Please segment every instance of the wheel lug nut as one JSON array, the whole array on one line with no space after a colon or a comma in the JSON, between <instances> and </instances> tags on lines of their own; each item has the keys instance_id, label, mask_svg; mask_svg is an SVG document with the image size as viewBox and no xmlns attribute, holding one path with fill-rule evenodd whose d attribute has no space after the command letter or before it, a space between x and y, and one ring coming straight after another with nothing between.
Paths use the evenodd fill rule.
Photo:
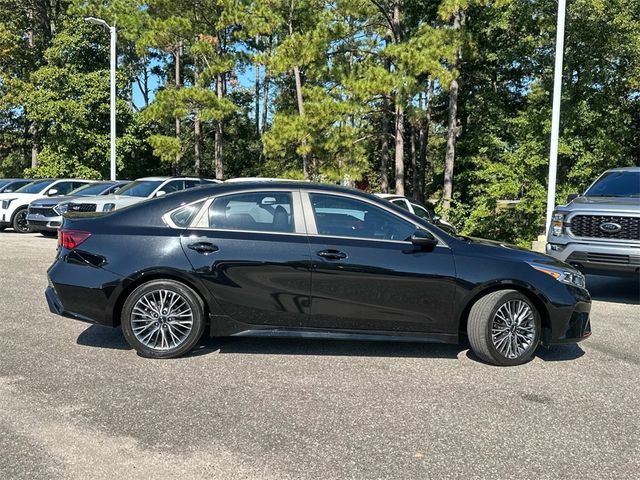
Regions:
<instances>
[{"instance_id":1,"label":"wheel lug nut","mask_svg":"<svg viewBox=\"0 0 640 480\"><path fill-rule=\"evenodd\" d=\"M159 324L159 322L154 322L154 326L158 326Z\"/></svg>"}]
</instances>

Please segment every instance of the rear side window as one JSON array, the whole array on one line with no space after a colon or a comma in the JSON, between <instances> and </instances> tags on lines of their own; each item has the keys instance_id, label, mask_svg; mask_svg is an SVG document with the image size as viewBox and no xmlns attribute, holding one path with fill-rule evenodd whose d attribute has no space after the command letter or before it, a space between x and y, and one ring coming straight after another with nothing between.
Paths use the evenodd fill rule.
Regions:
<instances>
[{"instance_id":1,"label":"rear side window","mask_svg":"<svg viewBox=\"0 0 640 480\"><path fill-rule=\"evenodd\" d=\"M193 204L187 205L173 212L170 216L173 223L178 227L183 228L187 228L191 224L195 217L202 207L205 201L201 201Z\"/></svg>"},{"instance_id":2,"label":"rear side window","mask_svg":"<svg viewBox=\"0 0 640 480\"><path fill-rule=\"evenodd\" d=\"M219 197L214 200L209 209L209 227L215 229L236 230L289 233L294 231L294 225L291 192L253 192Z\"/></svg>"}]
</instances>

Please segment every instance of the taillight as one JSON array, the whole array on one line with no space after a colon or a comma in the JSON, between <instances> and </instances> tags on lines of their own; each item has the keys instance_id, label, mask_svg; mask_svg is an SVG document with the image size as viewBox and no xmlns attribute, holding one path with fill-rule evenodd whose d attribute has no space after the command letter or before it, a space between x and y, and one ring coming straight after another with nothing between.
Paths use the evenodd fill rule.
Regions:
<instances>
[{"instance_id":1,"label":"taillight","mask_svg":"<svg viewBox=\"0 0 640 480\"><path fill-rule=\"evenodd\" d=\"M73 249L77 247L87 239L91 236L91 233L82 231L68 230L58 230L58 246L67 249Z\"/></svg>"}]
</instances>

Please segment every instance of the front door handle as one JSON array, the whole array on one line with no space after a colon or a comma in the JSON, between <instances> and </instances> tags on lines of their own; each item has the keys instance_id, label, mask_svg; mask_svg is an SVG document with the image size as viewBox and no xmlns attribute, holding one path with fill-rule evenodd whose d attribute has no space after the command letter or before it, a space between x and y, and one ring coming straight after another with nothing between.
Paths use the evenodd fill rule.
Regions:
<instances>
[{"instance_id":1,"label":"front door handle","mask_svg":"<svg viewBox=\"0 0 640 480\"><path fill-rule=\"evenodd\" d=\"M326 259L333 260L347 259L347 254L343 252L336 250L330 249L329 249L317 252L317 255Z\"/></svg>"},{"instance_id":2,"label":"front door handle","mask_svg":"<svg viewBox=\"0 0 640 480\"><path fill-rule=\"evenodd\" d=\"M217 246L209 242L198 242L194 243L188 244L188 248L200 253L206 254L215 252L219 250Z\"/></svg>"}]
</instances>

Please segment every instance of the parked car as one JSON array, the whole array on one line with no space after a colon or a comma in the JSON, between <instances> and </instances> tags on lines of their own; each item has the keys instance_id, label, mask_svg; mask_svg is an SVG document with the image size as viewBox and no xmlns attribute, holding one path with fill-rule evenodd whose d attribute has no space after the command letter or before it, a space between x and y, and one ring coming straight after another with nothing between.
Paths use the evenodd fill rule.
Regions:
<instances>
[{"instance_id":1,"label":"parked car","mask_svg":"<svg viewBox=\"0 0 640 480\"><path fill-rule=\"evenodd\" d=\"M552 223L548 232L546 250L548 254L577 268L586 273L599 274L629 274L638 275L640 271L640 166L607 170L581 196L571 194L566 205L558 206L553 213Z\"/></svg>"},{"instance_id":2,"label":"parked car","mask_svg":"<svg viewBox=\"0 0 640 480\"><path fill-rule=\"evenodd\" d=\"M81 186L94 182L90 180L72 179L43 179L34 181L10 193L0 193L0 230L10 227L19 233L26 233L30 231L26 218L29 204L33 201L41 198L61 196L67 195L71 191Z\"/></svg>"},{"instance_id":3,"label":"parked car","mask_svg":"<svg viewBox=\"0 0 640 480\"><path fill-rule=\"evenodd\" d=\"M213 336L281 336L325 338L383 339L455 343L467 336L475 353L482 359L500 365L518 365L531 357L540 342L546 345L578 342L591 334L589 316L591 301L580 272L545 255L494 242L455 237L379 197L343 187L297 182L225 183L178 193L103 215L84 216L67 213L59 237L59 252L48 272L50 283L45 295L52 313L111 326L121 325L127 342L143 356L162 358L178 357L192 349L204 332Z\"/></svg>"},{"instance_id":4,"label":"parked car","mask_svg":"<svg viewBox=\"0 0 640 480\"><path fill-rule=\"evenodd\" d=\"M421 204L415 201L403 196L392 194L377 193L376 195L422 218L432 223L442 229L451 234L456 234L456 230L454 226L436 214L432 208Z\"/></svg>"},{"instance_id":5,"label":"parked car","mask_svg":"<svg viewBox=\"0 0 640 480\"><path fill-rule=\"evenodd\" d=\"M0 193L9 193L13 192L22 187L34 181L31 179L0 179Z\"/></svg>"},{"instance_id":6,"label":"parked car","mask_svg":"<svg viewBox=\"0 0 640 480\"><path fill-rule=\"evenodd\" d=\"M148 177L138 179L130 183L112 195L96 196L80 200L71 201L68 206L68 211L79 212L107 212L123 208L140 202L146 199L158 197L166 194L184 190L205 185L220 183L220 181L211 179L205 179L194 177Z\"/></svg>"},{"instance_id":7,"label":"parked car","mask_svg":"<svg viewBox=\"0 0 640 480\"><path fill-rule=\"evenodd\" d=\"M62 224L62 216L67 210L70 201L76 200L80 197L90 197L104 195L110 195L131 182L127 180L121 181L104 181L87 184L73 190L66 196L60 197L46 198L35 200L29 205L26 219L29 227L32 231L37 231L45 235L55 235Z\"/></svg>"}]
</instances>

